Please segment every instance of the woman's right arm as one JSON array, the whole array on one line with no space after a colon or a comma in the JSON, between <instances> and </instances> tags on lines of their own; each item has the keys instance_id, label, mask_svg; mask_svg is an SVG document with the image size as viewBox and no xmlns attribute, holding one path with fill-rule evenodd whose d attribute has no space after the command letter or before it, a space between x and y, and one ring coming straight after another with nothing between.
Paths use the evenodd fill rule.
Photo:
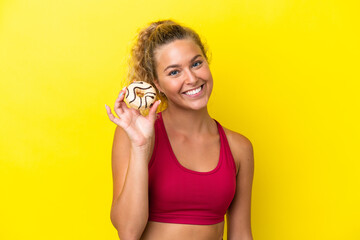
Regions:
<instances>
[{"instance_id":1,"label":"woman's right arm","mask_svg":"<svg viewBox=\"0 0 360 240\"><path fill-rule=\"evenodd\" d=\"M123 94L121 94L116 101L114 109L119 118L115 118L108 106L106 111L111 121L118 125L115 131L112 149L113 198L110 216L112 223L117 230L121 240L139 240L148 222L148 165L152 153L154 138L154 124L156 116L156 112L159 102L155 102L149 112L148 116L144 117L137 111L133 109L128 109L123 101Z\"/></svg>"},{"instance_id":2,"label":"woman's right arm","mask_svg":"<svg viewBox=\"0 0 360 240\"><path fill-rule=\"evenodd\" d=\"M148 170L149 154L143 151L132 148L129 138L122 128L117 127L115 131L112 153L113 192L113 200L111 210L111 220L118 233L121 240L139 240L146 226L148 219Z\"/></svg>"}]
</instances>

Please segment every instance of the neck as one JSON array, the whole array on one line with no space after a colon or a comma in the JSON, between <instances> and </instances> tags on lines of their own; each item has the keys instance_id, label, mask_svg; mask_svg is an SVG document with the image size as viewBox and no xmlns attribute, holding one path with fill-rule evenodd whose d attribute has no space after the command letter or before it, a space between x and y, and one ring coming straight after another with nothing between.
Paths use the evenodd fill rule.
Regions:
<instances>
[{"instance_id":1,"label":"neck","mask_svg":"<svg viewBox=\"0 0 360 240\"><path fill-rule=\"evenodd\" d=\"M189 110L174 108L169 107L162 112L163 120L165 117L166 125L167 127L177 131L179 133L186 135L195 135L211 131L216 127L216 124L209 114L206 107L200 110ZM216 130L217 132L217 127Z\"/></svg>"}]
</instances>

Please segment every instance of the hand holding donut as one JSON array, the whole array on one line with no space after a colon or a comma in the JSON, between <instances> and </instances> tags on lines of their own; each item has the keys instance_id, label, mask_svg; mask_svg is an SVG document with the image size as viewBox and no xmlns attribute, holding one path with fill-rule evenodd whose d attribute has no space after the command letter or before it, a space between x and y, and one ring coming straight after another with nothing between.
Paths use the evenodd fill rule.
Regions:
<instances>
[{"instance_id":1,"label":"hand holding donut","mask_svg":"<svg viewBox=\"0 0 360 240\"><path fill-rule=\"evenodd\" d=\"M123 128L129 137L134 147L141 147L149 143L149 139L151 138L154 133L154 124L156 117L156 110L160 103L160 100L155 102L155 94L148 94L144 93L140 94L136 90L132 90L139 84L134 84L133 87L130 83L129 89L123 88L120 92L118 97L115 102L114 110L119 118L117 118L113 115L109 106L105 105L109 119L116 124L122 128ZM124 94L128 91L127 98L128 96L127 102L131 101L132 99L129 100L129 97L135 98L129 91L133 91L137 97L142 97L152 95L154 98L147 97L146 100L136 101L142 103L140 107L136 105L134 105L129 109L124 101ZM146 108L150 107L148 115L144 116L140 113L139 109L145 109L144 106L146 102ZM153 87L150 85L152 87L151 92L154 91ZM139 108L135 110L133 107Z\"/></svg>"}]
</instances>

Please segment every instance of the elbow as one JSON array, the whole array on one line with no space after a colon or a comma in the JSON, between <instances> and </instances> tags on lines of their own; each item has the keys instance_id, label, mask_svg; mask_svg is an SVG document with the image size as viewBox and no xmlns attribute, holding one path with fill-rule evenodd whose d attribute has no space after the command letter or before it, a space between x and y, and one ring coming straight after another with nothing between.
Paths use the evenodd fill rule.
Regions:
<instances>
[{"instance_id":1,"label":"elbow","mask_svg":"<svg viewBox=\"0 0 360 240\"><path fill-rule=\"evenodd\" d=\"M147 224L147 219L143 222L139 221L136 223L131 223L131 221L127 221L127 220L123 221L120 217L112 212L111 211L110 218L113 225L117 231L120 240L138 240L140 239Z\"/></svg>"},{"instance_id":2,"label":"elbow","mask_svg":"<svg viewBox=\"0 0 360 240\"><path fill-rule=\"evenodd\" d=\"M120 229L116 232L118 232L118 237L119 235L120 240L139 240L141 238L142 234L142 232L139 232L135 230L128 230Z\"/></svg>"},{"instance_id":3,"label":"elbow","mask_svg":"<svg viewBox=\"0 0 360 240\"><path fill-rule=\"evenodd\" d=\"M120 240L139 240L141 236L138 236L129 234L125 234L118 231L118 235Z\"/></svg>"}]
</instances>

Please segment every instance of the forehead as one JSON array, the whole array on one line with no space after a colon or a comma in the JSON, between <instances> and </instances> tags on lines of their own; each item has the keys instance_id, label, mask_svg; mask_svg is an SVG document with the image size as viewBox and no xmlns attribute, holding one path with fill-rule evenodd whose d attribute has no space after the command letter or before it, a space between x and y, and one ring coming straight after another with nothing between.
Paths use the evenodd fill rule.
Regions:
<instances>
[{"instance_id":1,"label":"forehead","mask_svg":"<svg viewBox=\"0 0 360 240\"><path fill-rule=\"evenodd\" d=\"M193 40L189 39L184 39L180 40L176 40L162 46L158 48L155 52L155 60L158 66L164 65L175 64L181 64L184 60L184 62L189 61L195 56L199 54L203 57L203 54L200 48Z\"/></svg>"}]
</instances>

